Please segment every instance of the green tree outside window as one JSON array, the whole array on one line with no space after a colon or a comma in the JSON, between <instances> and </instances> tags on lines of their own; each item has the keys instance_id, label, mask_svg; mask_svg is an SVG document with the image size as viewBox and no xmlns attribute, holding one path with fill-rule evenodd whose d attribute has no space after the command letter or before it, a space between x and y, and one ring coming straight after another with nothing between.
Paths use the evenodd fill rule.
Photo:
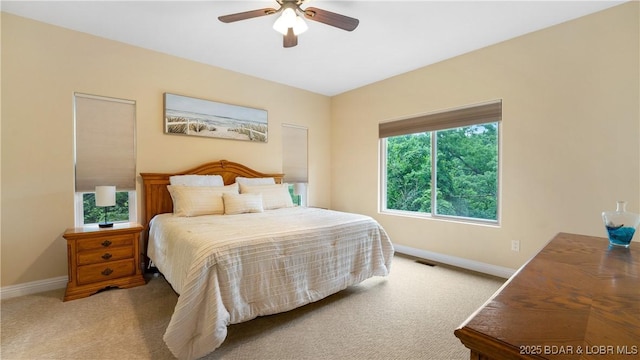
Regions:
<instances>
[{"instance_id":1,"label":"green tree outside window","mask_svg":"<svg viewBox=\"0 0 640 360\"><path fill-rule=\"evenodd\" d=\"M108 222L125 222L129 221L129 193L125 191L116 192L116 205L108 208ZM104 222L105 212L104 207L97 207L95 204L95 193L83 193L83 200L84 225Z\"/></svg>"},{"instance_id":2,"label":"green tree outside window","mask_svg":"<svg viewBox=\"0 0 640 360\"><path fill-rule=\"evenodd\" d=\"M391 137L386 139L386 209L399 210L494 221L497 219L498 171L498 122L450 129ZM434 146L436 150L435 156L431 153ZM435 178L435 187L432 183Z\"/></svg>"}]
</instances>

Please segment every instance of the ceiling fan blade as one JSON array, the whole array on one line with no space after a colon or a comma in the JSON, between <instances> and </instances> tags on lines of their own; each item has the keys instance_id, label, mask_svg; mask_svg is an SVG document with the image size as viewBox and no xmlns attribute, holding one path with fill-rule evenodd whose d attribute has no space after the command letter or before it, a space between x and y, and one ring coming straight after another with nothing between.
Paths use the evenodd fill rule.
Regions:
<instances>
[{"instance_id":1,"label":"ceiling fan blade","mask_svg":"<svg viewBox=\"0 0 640 360\"><path fill-rule=\"evenodd\" d=\"M277 10L272 8L265 8L261 9L243 12L232 14L217 17L220 21L225 23L229 23L252 18L273 14L277 12Z\"/></svg>"},{"instance_id":2,"label":"ceiling fan blade","mask_svg":"<svg viewBox=\"0 0 640 360\"><path fill-rule=\"evenodd\" d=\"M354 18L324 10L313 7L308 7L304 10L304 14L307 19L316 21L332 26L348 31L352 31L359 25L359 20Z\"/></svg>"},{"instance_id":3,"label":"ceiling fan blade","mask_svg":"<svg viewBox=\"0 0 640 360\"><path fill-rule=\"evenodd\" d=\"M286 35L284 35L283 40L283 47L287 48L296 46L298 42L297 37L298 36L294 34L293 29L294 28L288 28L288 31Z\"/></svg>"}]
</instances>

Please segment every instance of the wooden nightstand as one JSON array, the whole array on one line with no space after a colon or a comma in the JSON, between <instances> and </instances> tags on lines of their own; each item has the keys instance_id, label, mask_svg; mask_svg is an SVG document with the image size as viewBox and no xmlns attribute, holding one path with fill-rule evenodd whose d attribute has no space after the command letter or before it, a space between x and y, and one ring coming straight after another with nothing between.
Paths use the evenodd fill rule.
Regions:
<instances>
[{"instance_id":1,"label":"wooden nightstand","mask_svg":"<svg viewBox=\"0 0 640 360\"><path fill-rule=\"evenodd\" d=\"M102 289L110 287L128 288L146 284L141 271L139 244L140 234L143 229L141 225L132 223L115 224L113 228L83 227L67 229L63 236L67 241L68 263L68 275L69 279L64 299L66 301L90 296Z\"/></svg>"}]
</instances>

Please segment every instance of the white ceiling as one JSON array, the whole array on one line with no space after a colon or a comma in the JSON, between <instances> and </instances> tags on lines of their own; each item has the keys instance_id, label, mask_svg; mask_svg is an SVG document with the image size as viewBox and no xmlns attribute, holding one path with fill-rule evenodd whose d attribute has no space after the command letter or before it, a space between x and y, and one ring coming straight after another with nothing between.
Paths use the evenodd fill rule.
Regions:
<instances>
[{"instance_id":1,"label":"white ceiling","mask_svg":"<svg viewBox=\"0 0 640 360\"><path fill-rule=\"evenodd\" d=\"M298 47L282 48L282 36L270 28L277 16L267 16L226 24L217 20L217 16L268 7L279 8L274 0L246 1L11 1L1 0L2 11L83 32L273 81L325 95L331 96L496 43L617 5L626 1L348 1L310 0L300 7L312 6L360 19L360 24L356 30L349 32L308 20L309 31L299 36Z\"/></svg>"}]
</instances>

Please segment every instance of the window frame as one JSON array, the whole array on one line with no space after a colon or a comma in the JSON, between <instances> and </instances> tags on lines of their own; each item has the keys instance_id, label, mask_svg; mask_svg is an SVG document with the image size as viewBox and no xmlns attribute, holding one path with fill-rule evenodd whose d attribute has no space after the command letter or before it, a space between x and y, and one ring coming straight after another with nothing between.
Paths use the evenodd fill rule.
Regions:
<instances>
[{"instance_id":1,"label":"window frame","mask_svg":"<svg viewBox=\"0 0 640 360\"><path fill-rule=\"evenodd\" d=\"M379 213L398 216L410 217L450 221L481 225L496 226L500 226L501 222L501 197L502 141L502 120L491 121L475 124L474 125L492 124L495 123L497 127L497 158L496 181L497 185L496 198L496 220L466 217L462 216L438 214L434 212L437 208L437 132L455 129L469 125L444 128L438 130L415 132L413 133L429 133L430 138L431 152L431 211L428 213L414 211L391 209L387 207L387 139L394 136L382 137L379 138L380 164L379 185Z\"/></svg>"},{"instance_id":2,"label":"window frame","mask_svg":"<svg viewBox=\"0 0 640 360\"><path fill-rule=\"evenodd\" d=\"M133 147L132 154L132 161L133 167L131 173L131 179L124 182L118 181L109 182L110 184L118 186L116 193L128 192L128 220L124 221L113 221L113 223L134 223L138 221L137 212L137 192L135 176L136 172L137 144L136 145L137 121L136 115L137 109L137 104L135 100L130 100L105 96L95 95L85 93L73 92L73 99L74 137L74 201L74 221L76 227L93 226L97 226L98 223L90 223L88 224L84 222L84 205L83 198L84 194L95 194L95 191L89 191L85 188L78 190L78 131L78 100L83 101L84 109L87 110L85 101L90 100L101 101L107 103L133 105L133 111L131 141Z\"/></svg>"}]
</instances>

